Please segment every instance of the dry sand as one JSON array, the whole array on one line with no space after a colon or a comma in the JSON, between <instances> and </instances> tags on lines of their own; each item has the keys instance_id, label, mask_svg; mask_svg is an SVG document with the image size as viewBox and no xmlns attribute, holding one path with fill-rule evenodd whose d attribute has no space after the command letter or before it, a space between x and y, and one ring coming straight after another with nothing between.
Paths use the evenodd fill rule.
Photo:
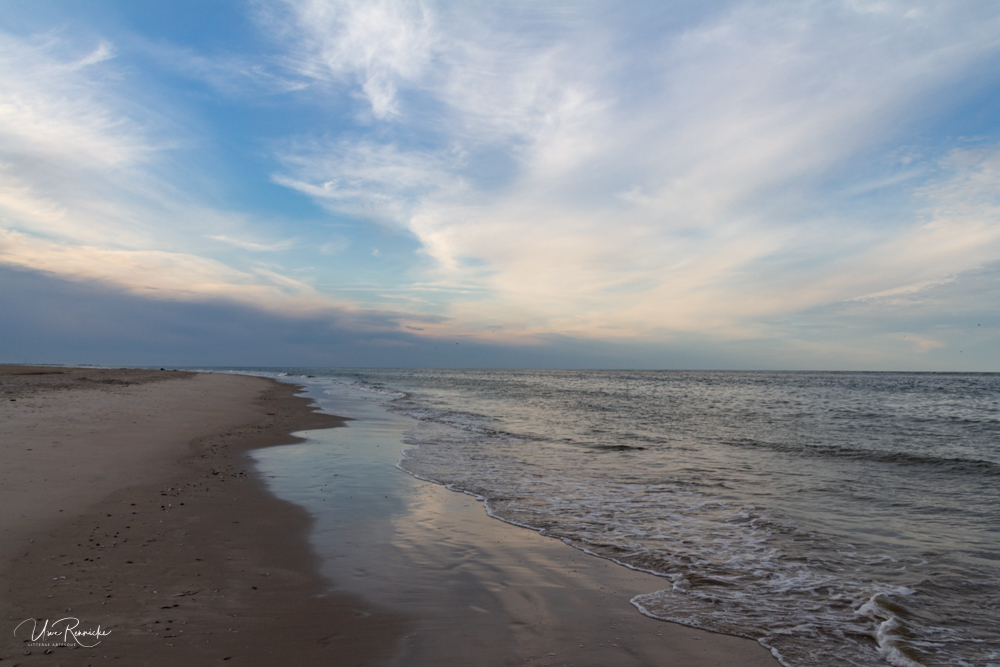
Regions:
<instances>
[{"instance_id":1,"label":"dry sand","mask_svg":"<svg viewBox=\"0 0 1000 667\"><path fill-rule=\"evenodd\" d=\"M763 648L749 640L718 636L644 618L628 605L629 596L648 590L648 575L629 571L523 529L489 519L473 499L421 482L413 501L432 510L401 534L393 550L410 554L392 571L403 582L413 580L410 603L378 605L338 584L336 567L329 581L318 574L320 563L306 539L313 522L304 509L275 498L255 475L247 450L298 441L289 432L338 426L343 420L312 412L293 386L244 376L152 371L0 367L0 501L3 505L0 548L2 575L0 665L216 665L663 665L688 666L777 664ZM13 638L16 625L29 618L52 622L65 617L80 618L80 628L111 630L94 649L27 646L27 625Z\"/></svg>"},{"instance_id":2,"label":"dry sand","mask_svg":"<svg viewBox=\"0 0 1000 667\"><path fill-rule=\"evenodd\" d=\"M4 508L2 525L4 564L0 602L0 665L351 665L374 664L391 655L404 626L400 618L382 612L349 595L316 596L325 589L306 539L312 521L301 508L274 498L252 474L246 450L299 440L286 434L294 430L338 426L342 420L312 412L291 386L243 376L140 371L62 369L62 374L12 376L9 366L0 378L0 502ZM24 641L27 626L14 638L16 624L30 618L54 621L67 617L80 619L80 629L112 630L95 649L29 646Z\"/></svg>"}]
</instances>

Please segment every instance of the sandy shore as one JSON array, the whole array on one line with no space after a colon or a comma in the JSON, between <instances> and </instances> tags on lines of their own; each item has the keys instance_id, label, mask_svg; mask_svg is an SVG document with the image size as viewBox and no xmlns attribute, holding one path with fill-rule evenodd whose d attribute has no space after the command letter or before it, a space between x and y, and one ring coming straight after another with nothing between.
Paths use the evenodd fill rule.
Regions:
<instances>
[{"instance_id":1,"label":"sandy shore","mask_svg":"<svg viewBox=\"0 0 1000 667\"><path fill-rule=\"evenodd\" d=\"M338 451L342 514L337 531L313 535L328 560L318 560L308 538L312 527L325 528L302 507L277 499L257 476L247 450L299 442L290 432L341 426L343 420L313 412L294 386L243 376L153 371L0 367L0 478L2 579L0 665L94 665L116 660L125 665L589 665L774 666L778 663L756 642L706 633L642 617L627 602L633 594L655 590L663 582L581 553L557 541L486 517L479 502L392 470L400 424L366 437L361 415L346 428L313 431L314 441L293 446L288 453L319 446L317 462L331 465L330 451ZM95 648L31 646L25 619L36 619L35 629L67 617L80 619L79 629L110 631ZM390 465L373 480L370 465L383 457ZM371 497L349 497L363 487ZM375 507L396 505L395 514Z\"/></svg>"},{"instance_id":2,"label":"sandy shore","mask_svg":"<svg viewBox=\"0 0 1000 667\"><path fill-rule=\"evenodd\" d=\"M116 659L122 665L297 664L370 665L390 656L404 627L402 620L347 594L317 595L326 589L306 540L312 521L303 509L276 499L252 473L246 450L297 441L290 431L338 426L340 419L313 413L291 386L251 377L152 371L0 367L0 481L2 572L0 665L88 665ZM28 646L29 624L13 631L25 619L38 619L36 629L67 617L80 619L79 629L110 631L94 649ZM81 642L92 645L96 638L84 636Z\"/></svg>"},{"instance_id":3,"label":"sandy shore","mask_svg":"<svg viewBox=\"0 0 1000 667\"><path fill-rule=\"evenodd\" d=\"M344 428L308 432L308 442L257 452L258 469L278 494L307 508L316 520L311 538L317 552L323 554L322 571L337 586L411 620L391 666L431 665L441 667L529 665L533 666L614 667L738 665L742 667L777 667L777 662L761 645L746 639L715 634L643 617L629 602L632 597L669 586L669 580L629 569L574 549L558 540L489 517L477 499L413 477L396 468L405 432L412 426L412 419L390 413L347 389L318 384L309 393L327 411L353 418Z\"/></svg>"}]
</instances>

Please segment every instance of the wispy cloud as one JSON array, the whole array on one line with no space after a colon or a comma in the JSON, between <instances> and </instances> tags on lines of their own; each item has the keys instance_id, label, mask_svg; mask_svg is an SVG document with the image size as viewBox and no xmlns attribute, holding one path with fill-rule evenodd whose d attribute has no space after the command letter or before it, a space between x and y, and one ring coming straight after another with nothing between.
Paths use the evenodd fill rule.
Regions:
<instances>
[{"instance_id":1,"label":"wispy cloud","mask_svg":"<svg viewBox=\"0 0 1000 667\"><path fill-rule=\"evenodd\" d=\"M284 316L294 322L305 318L334 327L340 332L388 332L412 329L417 325L430 330L448 330L447 319L440 316L359 307L336 303L310 285L277 272L259 268L251 272L239 271L220 262L193 255L152 250L117 250L81 245L70 245L48 242L14 232L0 230L0 265L18 267L96 286L110 292L116 291L148 299L174 302L231 304L270 314L262 317Z\"/></svg>"},{"instance_id":2,"label":"wispy cloud","mask_svg":"<svg viewBox=\"0 0 1000 667\"><path fill-rule=\"evenodd\" d=\"M397 92L400 82L416 80L423 75L433 55L435 35L430 13L421 1L400 2L388 0L329 2L322 0L304 0L290 3L292 26L298 45L291 64L302 75L321 80L352 78L360 88L359 92L368 102L375 117L386 118L398 114Z\"/></svg>"},{"instance_id":3,"label":"wispy cloud","mask_svg":"<svg viewBox=\"0 0 1000 667\"><path fill-rule=\"evenodd\" d=\"M422 201L430 197L442 196L443 191L454 197L465 187L457 173L462 156L414 151L403 151L392 145L344 141L295 141L278 157L288 169L274 176L274 181L312 196L325 206L357 215L365 215L387 224L404 223L412 217Z\"/></svg>"},{"instance_id":4,"label":"wispy cloud","mask_svg":"<svg viewBox=\"0 0 1000 667\"><path fill-rule=\"evenodd\" d=\"M74 68L80 68L85 67L111 59L115 57L115 52L113 47L109 42L105 41L99 44L93 51L74 63Z\"/></svg>"},{"instance_id":5,"label":"wispy cloud","mask_svg":"<svg viewBox=\"0 0 1000 667\"><path fill-rule=\"evenodd\" d=\"M308 285L264 270L249 273L234 269L220 262L195 255L155 250L119 250L86 245L57 243L10 231L0 231L0 263L47 272L75 280L95 281L133 293L159 298L202 301L222 298L286 313L317 311L331 306L331 302Z\"/></svg>"},{"instance_id":6,"label":"wispy cloud","mask_svg":"<svg viewBox=\"0 0 1000 667\"><path fill-rule=\"evenodd\" d=\"M488 289L489 297L451 301L448 313L470 326L501 317L522 333L556 332L599 337L663 337L675 332L703 332L724 338L762 335L766 318L939 280L998 258L993 210L964 189L955 195L967 211L943 202L973 174L988 181L988 158L955 166L953 177L914 195L904 176L889 175L911 191L905 210L892 219L847 205L824 183L877 145L893 148L894 132L915 119L914 106L997 50L1000 16L986 10L973 22L960 9L933 3L734 3L635 48L617 24L578 6L512 14L512 21L481 7L465 12L436 4L289 1L288 45L303 70L353 76L387 135L410 136L417 129L423 141L300 140L287 146L276 181L310 195L333 210L407 228L436 261L433 280ZM365 49L349 56L344 50L363 34ZM871 190L864 176L849 184L857 193ZM886 188L886 168L871 177ZM373 29L375 15L387 17L381 29ZM502 166L484 173L482 163Z\"/></svg>"},{"instance_id":7,"label":"wispy cloud","mask_svg":"<svg viewBox=\"0 0 1000 667\"><path fill-rule=\"evenodd\" d=\"M87 71L113 57L113 47L104 41L83 55L73 54L71 47L55 37L49 36L26 40L0 33L0 71L4 84L0 89L0 148L8 155L18 155L24 168L41 167L70 162L76 165L109 168L139 161L152 150L151 140L138 124L116 111L113 104L101 96L100 74Z\"/></svg>"},{"instance_id":8,"label":"wispy cloud","mask_svg":"<svg viewBox=\"0 0 1000 667\"><path fill-rule=\"evenodd\" d=\"M263 242L221 235L212 235L207 237L239 248L255 252L276 252L285 251L293 247L295 243L295 239L286 239L275 242Z\"/></svg>"},{"instance_id":9,"label":"wispy cloud","mask_svg":"<svg viewBox=\"0 0 1000 667\"><path fill-rule=\"evenodd\" d=\"M305 89L313 82L310 78L299 74L284 63L260 54L251 54L227 52L204 52L164 42L153 42L136 38L136 48L151 57L163 68L188 78L205 83L217 92L226 96L243 99L256 99L262 96L277 96Z\"/></svg>"},{"instance_id":10,"label":"wispy cloud","mask_svg":"<svg viewBox=\"0 0 1000 667\"><path fill-rule=\"evenodd\" d=\"M69 279L98 282L134 293L178 300L227 299L285 313L311 312L336 306L336 301L302 282L288 279L270 269L246 261L241 270L209 256L207 239L252 252L286 250L294 246L294 238L267 243L252 231L246 216L200 203L196 193L183 190L170 170L171 148L177 138L174 124L157 125L158 115L134 104L118 71L101 69L113 63L114 47L105 41L85 51L53 35L27 40L0 34L0 172L0 263L52 273Z\"/></svg>"},{"instance_id":11,"label":"wispy cloud","mask_svg":"<svg viewBox=\"0 0 1000 667\"><path fill-rule=\"evenodd\" d=\"M444 3L432 0L261 0L250 7L261 33L211 43L172 44L162 35L99 35L86 41L61 30L33 37L0 36L0 263L177 302L231 301L280 313L364 313L397 303L424 315L378 312L378 326L412 326L410 337L464 336L528 344L583 338L650 346L710 341L753 347L760 339L803 359L854 359L851 341L866 340L865 364L902 350L928 358L958 344L959 336L923 311L942 313L963 294L984 303L981 272L1000 263L1000 133L983 121L974 140L949 136L972 96L996 83L1000 9L986 0L818 0L814 2L636 3L627 11L598 3Z\"/></svg>"}]
</instances>

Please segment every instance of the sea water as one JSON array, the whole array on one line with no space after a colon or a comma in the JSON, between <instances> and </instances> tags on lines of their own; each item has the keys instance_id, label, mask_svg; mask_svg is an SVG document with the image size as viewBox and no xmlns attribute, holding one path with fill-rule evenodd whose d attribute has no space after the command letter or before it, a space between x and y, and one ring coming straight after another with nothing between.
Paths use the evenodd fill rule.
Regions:
<instances>
[{"instance_id":1,"label":"sea water","mask_svg":"<svg viewBox=\"0 0 1000 667\"><path fill-rule=\"evenodd\" d=\"M492 516L550 535L589 553L662 576L662 587L632 599L637 611L652 617L758 640L786 665L1000 665L1000 374L956 374L574 371L492 370L281 369L287 376L306 377L313 387L350 385L389 410L415 419L405 435L400 469L481 497Z\"/></svg>"}]
</instances>

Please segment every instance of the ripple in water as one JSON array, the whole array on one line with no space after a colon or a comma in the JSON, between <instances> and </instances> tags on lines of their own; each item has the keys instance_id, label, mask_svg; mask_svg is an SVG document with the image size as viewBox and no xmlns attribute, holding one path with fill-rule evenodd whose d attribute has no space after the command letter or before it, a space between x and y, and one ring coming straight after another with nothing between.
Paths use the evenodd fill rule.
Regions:
<instances>
[{"instance_id":1,"label":"ripple in water","mask_svg":"<svg viewBox=\"0 0 1000 667\"><path fill-rule=\"evenodd\" d=\"M400 468L482 497L493 516L555 536L578 548L664 577L664 589L636 597L632 603L645 615L759 640L786 665L844 664L849 665L999 665L1000 567L997 473L1000 468L1000 377L993 375L531 371L364 371L338 373L339 379L376 392L389 408L418 419Z\"/></svg>"}]
</instances>

